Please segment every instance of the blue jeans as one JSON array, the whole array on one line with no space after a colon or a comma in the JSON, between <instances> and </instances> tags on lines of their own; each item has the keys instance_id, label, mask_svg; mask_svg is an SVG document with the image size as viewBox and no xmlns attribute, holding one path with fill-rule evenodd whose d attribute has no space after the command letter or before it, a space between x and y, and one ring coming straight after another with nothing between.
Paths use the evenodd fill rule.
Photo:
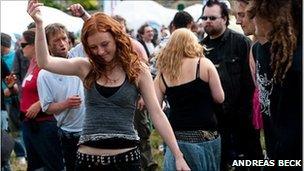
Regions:
<instances>
[{"instance_id":1,"label":"blue jeans","mask_svg":"<svg viewBox=\"0 0 304 171\"><path fill-rule=\"evenodd\" d=\"M58 128L55 120L49 121L37 122L32 120L30 121L24 121L22 129L23 129L23 135L25 146L27 151L28 167L28 171L31 171L36 169L43 168L47 171L59 171L64 169L63 158L60 144L58 134Z\"/></svg>"},{"instance_id":2,"label":"blue jeans","mask_svg":"<svg viewBox=\"0 0 304 171\"><path fill-rule=\"evenodd\" d=\"M199 143L191 143L179 141L178 142L179 147L183 154L186 161L188 165L192 171L219 171L220 169L221 147L221 138L219 137L215 139L210 141L206 141ZM175 171L176 169L175 163L175 159L171 151L167 146L166 148L165 158L164 165L164 171Z\"/></svg>"},{"instance_id":3,"label":"blue jeans","mask_svg":"<svg viewBox=\"0 0 304 171\"><path fill-rule=\"evenodd\" d=\"M9 131L8 130L8 115L7 111L3 110L1 110L1 130Z\"/></svg>"},{"instance_id":4,"label":"blue jeans","mask_svg":"<svg viewBox=\"0 0 304 171\"><path fill-rule=\"evenodd\" d=\"M58 134L60 138L62 149L63 154L65 162L66 170L67 171L74 171L75 169L76 154L78 149L77 143L78 143L80 136L80 132L71 132L65 131L59 128L58 130Z\"/></svg>"}]
</instances>

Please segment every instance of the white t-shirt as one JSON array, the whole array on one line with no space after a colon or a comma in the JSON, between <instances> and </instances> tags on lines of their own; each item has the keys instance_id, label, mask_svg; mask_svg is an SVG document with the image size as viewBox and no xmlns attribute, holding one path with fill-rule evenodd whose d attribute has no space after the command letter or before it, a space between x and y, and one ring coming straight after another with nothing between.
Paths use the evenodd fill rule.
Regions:
<instances>
[{"instance_id":1,"label":"white t-shirt","mask_svg":"<svg viewBox=\"0 0 304 171\"><path fill-rule=\"evenodd\" d=\"M42 111L45 112L48 108L51 103L56 102L60 102L64 101L69 97L73 95L80 95L82 102L80 108L72 109L67 109L57 115L54 115L57 121L57 125L62 129L69 132L78 132L82 131L82 127L85 113L84 94L84 90L82 81L78 77L74 76L68 76L56 74L50 72L45 70L41 70L38 76L37 83L39 99L41 104Z\"/></svg>"}]
</instances>

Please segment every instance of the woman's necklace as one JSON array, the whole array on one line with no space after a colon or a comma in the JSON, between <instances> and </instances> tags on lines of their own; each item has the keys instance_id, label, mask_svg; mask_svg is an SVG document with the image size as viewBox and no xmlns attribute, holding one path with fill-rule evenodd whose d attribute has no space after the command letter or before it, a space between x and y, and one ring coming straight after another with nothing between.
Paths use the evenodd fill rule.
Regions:
<instances>
[{"instance_id":1,"label":"woman's necklace","mask_svg":"<svg viewBox=\"0 0 304 171\"><path fill-rule=\"evenodd\" d=\"M106 81L113 84L114 84L118 82L119 80L119 78L114 79L110 79L110 78Z\"/></svg>"}]
</instances>

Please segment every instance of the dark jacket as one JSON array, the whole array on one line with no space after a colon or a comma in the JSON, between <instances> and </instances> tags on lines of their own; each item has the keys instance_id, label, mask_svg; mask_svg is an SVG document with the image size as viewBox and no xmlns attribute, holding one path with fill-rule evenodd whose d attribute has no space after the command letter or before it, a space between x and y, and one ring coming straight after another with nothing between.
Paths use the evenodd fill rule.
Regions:
<instances>
[{"instance_id":1,"label":"dark jacket","mask_svg":"<svg viewBox=\"0 0 304 171\"><path fill-rule=\"evenodd\" d=\"M27 72L29 65L29 60L25 57L24 56L21 49L17 49L15 53L15 55L13 69L12 73L14 73L17 77L18 81L18 85L22 85L21 84ZM21 88L20 86L19 88Z\"/></svg>"},{"instance_id":2,"label":"dark jacket","mask_svg":"<svg viewBox=\"0 0 304 171\"><path fill-rule=\"evenodd\" d=\"M238 119L245 117L249 120L251 118L252 102L252 97L254 88L254 84L250 74L249 61L249 54L251 41L245 36L227 28L223 34L220 41L216 46L212 47L216 55L210 56L208 52L205 49L205 56L211 60L215 65L218 71L225 95L225 100L220 109L217 110L217 115L220 115L226 119L229 119L224 122L229 122ZM208 36L200 43L208 49L210 49L210 37ZM218 59L215 63L214 57ZM228 126L234 123L228 123L227 127Z\"/></svg>"},{"instance_id":3,"label":"dark jacket","mask_svg":"<svg viewBox=\"0 0 304 171\"><path fill-rule=\"evenodd\" d=\"M9 69L6 64L2 59L1 62L1 80L5 80L6 76L10 75L10 73ZM5 109L4 98L4 90L1 83L1 110L7 110Z\"/></svg>"},{"instance_id":4,"label":"dark jacket","mask_svg":"<svg viewBox=\"0 0 304 171\"><path fill-rule=\"evenodd\" d=\"M150 59L152 54L150 54L150 53L147 46L146 45L144 41L141 37L139 37L137 38L138 42L140 42L142 44L149 59ZM156 45L153 41L152 42L155 48Z\"/></svg>"}]
</instances>

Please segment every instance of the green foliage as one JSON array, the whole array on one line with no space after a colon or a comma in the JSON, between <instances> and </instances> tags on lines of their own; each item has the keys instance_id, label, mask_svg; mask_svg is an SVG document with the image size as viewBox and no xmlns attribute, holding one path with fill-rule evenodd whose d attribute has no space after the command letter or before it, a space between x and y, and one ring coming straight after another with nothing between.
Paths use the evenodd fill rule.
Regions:
<instances>
[{"instance_id":1,"label":"green foliage","mask_svg":"<svg viewBox=\"0 0 304 171\"><path fill-rule=\"evenodd\" d=\"M60 1L48 0L40 0L39 2L43 3L46 7L47 6L62 10L64 8L62 4L60 4Z\"/></svg>"},{"instance_id":2,"label":"green foliage","mask_svg":"<svg viewBox=\"0 0 304 171\"><path fill-rule=\"evenodd\" d=\"M163 170L164 158L164 156L163 151L160 151L159 148L160 145L163 145L163 141L159 134L156 130L153 130L150 137L150 142L152 150L153 159L155 160L159 167L157 170L159 171Z\"/></svg>"},{"instance_id":3,"label":"green foliage","mask_svg":"<svg viewBox=\"0 0 304 171\"><path fill-rule=\"evenodd\" d=\"M45 6L49 6L66 12L68 7L73 4L78 3L82 5L85 9L89 11L92 10L98 10L100 9L100 5L98 0L40 0L41 3L44 3Z\"/></svg>"},{"instance_id":4,"label":"green foliage","mask_svg":"<svg viewBox=\"0 0 304 171\"><path fill-rule=\"evenodd\" d=\"M72 4L77 3L81 4L86 10L98 10L100 6L98 0L71 0Z\"/></svg>"}]
</instances>

